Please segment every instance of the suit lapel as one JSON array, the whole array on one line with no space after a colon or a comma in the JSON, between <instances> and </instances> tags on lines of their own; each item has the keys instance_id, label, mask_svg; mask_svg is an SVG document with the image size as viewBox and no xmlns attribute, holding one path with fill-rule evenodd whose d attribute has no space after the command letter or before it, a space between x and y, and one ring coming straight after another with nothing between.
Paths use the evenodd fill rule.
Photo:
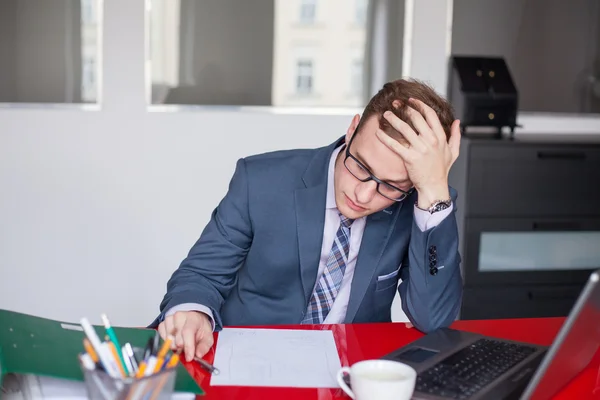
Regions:
<instances>
[{"instance_id":1,"label":"suit lapel","mask_svg":"<svg viewBox=\"0 0 600 400\"><path fill-rule=\"evenodd\" d=\"M360 247L352 281L350 296L345 319L345 323L350 323L352 322L365 295L368 287L372 280L384 250L389 240L392 231L402 207L403 202L398 204L378 213L368 216ZM390 213L390 209L394 211Z\"/></svg>"},{"instance_id":2,"label":"suit lapel","mask_svg":"<svg viewBox=\"0 0 600 400\"><path fill-rule=\"evenodd\" d=\"M300 270L300 274L306 303L308 303L316 281L320 258L323 236L327 190L328 167L332 152L343 139L341 139L326 148L319 149L307 168L302 178L304 187L295 190L295 202Z\"/></svg>"},{"instance_id":3,"label":"suit lapel","mask_svg":"<svg viewBox=\"0 0 600 400\"><path fill-rule=\"evenodd\" d=\"M325 213L326 184L298 190L297 189L295 197L296 205L297 229L298 243L300 266L300 274L305 297L306 304L312 293L318 269L322 244Z\"/></svg>"}]
</instances>

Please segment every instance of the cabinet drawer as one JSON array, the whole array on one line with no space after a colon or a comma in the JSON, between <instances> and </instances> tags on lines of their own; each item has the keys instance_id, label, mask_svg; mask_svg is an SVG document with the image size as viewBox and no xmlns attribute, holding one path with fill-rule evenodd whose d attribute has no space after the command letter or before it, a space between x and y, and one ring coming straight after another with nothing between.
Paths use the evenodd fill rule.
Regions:
<instances>
[{"instance_id":1,"label":"cabinet drawer","mask_svg":"<svg viewBox=\"0 0 600 400\"><path fill-rule=\"evenodd\" d=\"M568 315L583 287L582 285L554 286L514 286L465 288L460 319L488 319L552 317Z\"/></svg>"},{"instance_id":2,"label":"cabinet drawer","mask_svg":"<svg viewBox=\"0 0 600 400\"><path fill-rule=\"evenodd\" d=\"M579 146L503 146L484 145L472 147L469 158L468 195L468 215L479 216L581 216L600 215L600 208L595 200L600 197L600 148Z\"/></svg>"}]
</instances>

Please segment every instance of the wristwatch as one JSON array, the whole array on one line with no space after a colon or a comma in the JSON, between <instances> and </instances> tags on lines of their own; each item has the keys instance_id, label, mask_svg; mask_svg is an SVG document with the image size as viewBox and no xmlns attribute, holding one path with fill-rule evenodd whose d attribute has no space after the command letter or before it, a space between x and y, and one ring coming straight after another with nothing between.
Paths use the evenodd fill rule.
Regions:
<instances>
[{"instance_id":1,"label":"wristwatch","mask_svg":"<svg viewBox=\"0 0 600 400\"><path fill-rule=\"evenodd\" d=\"M430 207L426 209L420 208L417 204L417 202L415 202L416 207L431 214L444 210L450 207L452 203L452 199L447 199L449 200L438 200L434 201Z\"/></svg>"}]
</instances>

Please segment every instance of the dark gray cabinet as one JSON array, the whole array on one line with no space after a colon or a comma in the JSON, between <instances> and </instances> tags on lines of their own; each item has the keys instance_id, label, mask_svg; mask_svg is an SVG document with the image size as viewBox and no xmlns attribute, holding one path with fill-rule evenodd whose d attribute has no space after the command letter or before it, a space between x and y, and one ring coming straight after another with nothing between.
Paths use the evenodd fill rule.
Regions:
<instances>
[{"instance_id":1,"label":"dark gray cabinet","mask_svg":"<svg viewBox=\"0 0 600 400\"><path fill-rule=\"evenodd\" d=\"M600 268L600 135L566 135L520 134L515 139L480 136L463 136L461 143L461 154L450 173L450 185L458 190L457 209L463 277L465 289L460 319L514 318L567 315L592 270Z\"/></svg>"}]
</instances>

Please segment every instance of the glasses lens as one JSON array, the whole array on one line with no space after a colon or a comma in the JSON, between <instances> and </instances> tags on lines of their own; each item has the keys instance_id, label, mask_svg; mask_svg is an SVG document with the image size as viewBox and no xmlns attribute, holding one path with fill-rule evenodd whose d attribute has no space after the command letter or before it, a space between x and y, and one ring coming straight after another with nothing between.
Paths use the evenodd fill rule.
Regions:
<instances>
[{"instance_id":1,"label":"glasses lens","mask_svg":"<svg viewBox=\"0 0 600 400\"><path fill-rule=\"evenodd\" d=\"M381 194L389 199L399 201L404 199L407 195L403 192L397 189L385 184L380 184L379 187L379 191Z\"/></svg>"},{"instance_id":2,"label":"glasses lens","mask_svg":"<svg viewBox=\"0 0 600 400\"><path fill-rule=\"evenodd\" d=\"M367 171L351 157L347 157L345 161L345 165L346 167L352 175L354 175L357 179L362 180L366 180L371 177L370 176L369 172Z\"/></svg>"}]
</instances>

